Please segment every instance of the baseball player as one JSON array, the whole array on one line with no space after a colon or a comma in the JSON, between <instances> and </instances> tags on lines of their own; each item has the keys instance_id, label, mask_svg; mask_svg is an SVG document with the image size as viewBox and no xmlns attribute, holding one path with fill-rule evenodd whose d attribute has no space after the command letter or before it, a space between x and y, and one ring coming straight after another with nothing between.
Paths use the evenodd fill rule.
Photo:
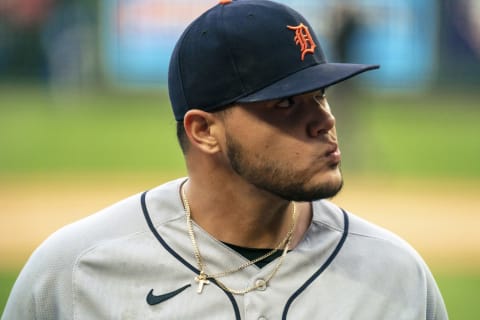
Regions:
<instances>
[{"instance_id":1,"label":"baseball player","mask_svg":"<svg viewBox=\"0 0 480 320\"><path fill-rule=\"evenodd\" d=\"M444 304L432 275L420 256L405 242L393 234L362 219L325 200L334 196L342 188L341 159L335 128L335 121L325 95L325 88L363 72L379 67L375 65L328 63L310 24L302 15L285 5L263 0L224 0L197 18L182 34L172 54L169 72L169 92L188 175L122 201L106 209L63 228L47 239L33 254L17 279L1 319L373 319L448 319Z\"/></svg>"}]
</instances>

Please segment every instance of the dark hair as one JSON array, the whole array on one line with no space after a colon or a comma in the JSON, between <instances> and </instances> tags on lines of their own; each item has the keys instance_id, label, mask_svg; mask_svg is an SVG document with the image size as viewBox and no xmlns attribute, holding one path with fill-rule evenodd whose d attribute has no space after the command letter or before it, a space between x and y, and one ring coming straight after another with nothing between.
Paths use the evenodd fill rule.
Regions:
<instances>
[{"instance_id":1,"label":"dark hair","mask_svg":"<svg viewBox=\"0 0 480 320\"><path fill-rule=\"evenodd\" d=\"M184 155L187 152L189 144L188 138L186 134L185 129L183 122L184 121L177 121L176 129L177 139Z\"/></svg>"}]
</instances>

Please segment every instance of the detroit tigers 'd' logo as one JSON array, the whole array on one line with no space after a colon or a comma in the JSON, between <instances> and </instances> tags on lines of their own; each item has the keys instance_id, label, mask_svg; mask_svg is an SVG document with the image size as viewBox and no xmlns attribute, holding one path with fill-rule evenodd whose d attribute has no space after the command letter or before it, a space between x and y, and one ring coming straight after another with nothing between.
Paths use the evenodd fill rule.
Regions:
<instances>
[{"instance_id":1,"label":"detroit tigers 'd' logo","mask_svg":"<svg viewBox=\"0 0 480 320\"><path fill-rule=\"evenodd\" d=\"M287 26L288 29L295 31L295 34L294 39L296 44L300 46L301 54L301 60L303 61L306 54L308 53L313 54L316 47L316 45L309 31L308 27L302 23L297 26Z\"/></svg>"}]
</instances>

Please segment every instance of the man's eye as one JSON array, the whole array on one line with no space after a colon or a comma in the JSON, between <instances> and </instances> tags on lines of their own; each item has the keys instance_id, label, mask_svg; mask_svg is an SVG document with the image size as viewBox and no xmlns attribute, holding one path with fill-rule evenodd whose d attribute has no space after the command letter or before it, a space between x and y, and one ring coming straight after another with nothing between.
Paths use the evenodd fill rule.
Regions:
<instances>
[{"instance_id":1,"label":"man's eye","mask_svg":"<svg viewBox=\"0 0 480 320\"><path fill-rule=\"evenodd\" d=\"M291 97L283 99L276 105L276 106L280 108L287 108L291 107L294 103L293 98Z\"/></svg>"},{"instance_id":2,"label":"man's eye","mask_svg":"<svg viewBox=\"0 0 480 320\"><path fill-rule=\"evenodd\" d=\"M314 100L318 103L320 103L321 100L326 98L325 89L321 89L314 97Z\"/></svg>"}]
</instances>

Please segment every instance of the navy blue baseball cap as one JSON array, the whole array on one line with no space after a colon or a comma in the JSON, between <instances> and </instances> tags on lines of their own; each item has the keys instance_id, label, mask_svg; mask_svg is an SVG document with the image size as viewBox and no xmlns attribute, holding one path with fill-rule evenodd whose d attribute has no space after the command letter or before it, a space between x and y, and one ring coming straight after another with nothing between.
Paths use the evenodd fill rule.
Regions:
<instances>
[{"instance_id":1,"label":"navy blue baseball cap","mask_svg":"<svg viewBox=\"0 0 480 320\"><path fill-rule=\"evenodd\" d=\"M218 4L204 13L190 24L180 37L171 56L168 79L169 94L176 121L181 121L188 110L199 109L206 111L213 111L236 102L254 102L281 98L296 95L330 86L366 71L379 68L377 65L342 63L328 63L313 29L305 18L296 11L285 5L265 0L221 0Z\"/></svg>"}]
</instances>

